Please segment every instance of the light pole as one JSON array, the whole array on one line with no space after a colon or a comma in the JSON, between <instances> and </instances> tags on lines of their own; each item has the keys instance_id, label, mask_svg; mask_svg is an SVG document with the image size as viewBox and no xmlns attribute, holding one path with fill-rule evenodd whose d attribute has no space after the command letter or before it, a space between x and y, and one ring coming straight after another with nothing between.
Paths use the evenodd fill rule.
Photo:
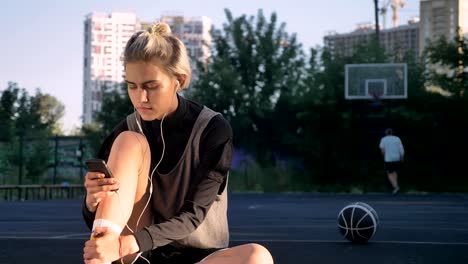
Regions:
<instances>
[{"instance_id":1,"label":"light pole","mask_svg":"<svg viewBox=\"0 0 468 264\"><path fill-rule=\"evenodd\" d=\"M378 0L374 0L375 12L375 24L376 40L377 48L380 47L380 43L379 32L380 31L379 26L379 22L378 15L379 9L378 4Z\"/></svg>"},{"instance_id":2,"label":"light pole","mask_svg":"<svg viewBox=\"0 0 468 264\"><path fill-rule=\"evenodd\" d=\"M23 172L23 146L24 136L23 131L20 131L19 136L19 175L18 184L20 185L22 184Z\"/></svg>"},{"instance_id":3,"label":"light pole","mask_svg":"<svg viewBox=\"0 0 468 264\"><path fill-rule=\"evenodd\" d=\"M54 171L53 180L53 184L56 184L57 173L58 157L58 135L55 135L54 142L55 142L54 155Z\"/></svg>"}]
</instances>

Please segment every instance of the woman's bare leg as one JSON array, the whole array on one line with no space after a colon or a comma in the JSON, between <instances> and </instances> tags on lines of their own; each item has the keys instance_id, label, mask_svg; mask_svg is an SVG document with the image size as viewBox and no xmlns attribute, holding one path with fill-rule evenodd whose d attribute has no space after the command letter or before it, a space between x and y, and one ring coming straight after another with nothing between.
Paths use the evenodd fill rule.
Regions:
<instances>
[{"instance_id":1,"label":"woman's bare leg","mask_svg":"<svg viewBox=\"0 0 468 264\"><path fill-rule=\"evenodd\" d=\"M206 258L197 264L274 264L273 258L271 254L266 248L261 245L253 243L249 243L251 244L246 244L237 246L216 252Z\"/></svg>"},{"instance_id":2,"label":"woman's bare leg","mask_svg":"<svg viewBox=\"0 0 468 264\"><path fill-rule=\"evenodd\" d=\"M150 149L146 139L143 135L129 131L125 131L120 134L113 143L108 161L108 165L113 175L120 183L120 188L117 194L112 195L102 200L99 205L96 212L96 219L106 219L120 226L123 230L121 234L128 234L132 233L128 227L134 232L152 223L151 210L147 207L144 213L142 214L144 208L149 198L149 174L151 159ZM136 254L124 258L125 263L130 263L135 258ZM137 221L140 216L141 217L137 227Z\"/></svg>"}]
</instances>

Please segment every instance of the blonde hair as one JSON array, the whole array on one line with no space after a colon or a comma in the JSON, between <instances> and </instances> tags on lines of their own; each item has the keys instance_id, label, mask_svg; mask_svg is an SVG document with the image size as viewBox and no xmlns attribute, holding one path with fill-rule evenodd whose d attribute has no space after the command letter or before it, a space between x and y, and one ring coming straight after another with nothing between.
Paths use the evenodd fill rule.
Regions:
<instances>
[{"instance_id":1,"label":"blonde hair","mask_svg":"<svg viewBox=\"0 0 468 264\"><path fill-rule=\"evenodd\" d=\"M185 45L175 36L171 32L169 25L163 22L156 22L146 30L134 33L127 43L124 51L123 58L124 67L129 62L145 61L143 62L154 62L160 65L168 74L175 76L181 75L186 76L180 85L181 89L188 87L191 77L191 72L189 60Z\"/></svg>"}]
</instances>

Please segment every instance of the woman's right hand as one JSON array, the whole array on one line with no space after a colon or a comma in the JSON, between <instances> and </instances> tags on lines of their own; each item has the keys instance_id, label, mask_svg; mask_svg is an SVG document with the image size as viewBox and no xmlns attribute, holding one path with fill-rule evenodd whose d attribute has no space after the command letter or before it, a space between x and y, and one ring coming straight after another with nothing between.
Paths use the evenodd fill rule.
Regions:
<instances>
[{"instance_id":1,"label":"woman's right hand","mask_svg":"<svg viewBox=\"0 0 468 264\"><path fill-rule=\"evenodd\" d=\"M86 206L90 212L95 212L98 204L104 198L113 194L115 190L119 190L119 183L116 179L112 178L105 178L105 175L103 173L91 172L87 172L85 179L84 186L86 189Z\"/></svg>"}]
</instances>

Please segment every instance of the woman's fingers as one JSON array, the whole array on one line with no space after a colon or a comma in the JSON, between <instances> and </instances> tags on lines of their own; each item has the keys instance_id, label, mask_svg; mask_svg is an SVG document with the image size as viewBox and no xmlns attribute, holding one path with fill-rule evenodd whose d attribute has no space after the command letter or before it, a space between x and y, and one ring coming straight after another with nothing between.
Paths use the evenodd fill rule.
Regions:
<instances>
[{"instance_id":1,"label":"woman's fingers","mask_svg":"<svg viewBox=\"0 0 468 264\"><path fill-rule=\"evenodd\" d=\"M98 194L102 193L109 192L119 189L120 185L117 183L113 183L115 184L98 185L90 186L87 188L87 194L90 195Z\"/></svg>"},{"instance_id":2,"label":"woman's fingers","mask_svg":"<svg viewBox=\"0 0 468 264\"><path fill-rule=\"evenodd\" d=\"M115 260L119 258L119 234L115 233L109 232L107 227L103 227L97 228L93 231L93 236L90 240L86 241L83 251L83 258L86 263L94 263L94 261L99 261L96 263L109 262Z\"/></svg>"},{"instance_id":3,"label":"woman's fingers","mask_svg":"<svg viewBox=\"0 0 468 264\"><path fill-rule=\"evenodd\" d=\"M86 205L88 209L93 212L95 211L97 206L102 199L114 193L112 191L118 190L120 186L118 180L111 178L105 178L103 173L87 172L84 185L86 189Z\"/></svg>"}]
</instances>

